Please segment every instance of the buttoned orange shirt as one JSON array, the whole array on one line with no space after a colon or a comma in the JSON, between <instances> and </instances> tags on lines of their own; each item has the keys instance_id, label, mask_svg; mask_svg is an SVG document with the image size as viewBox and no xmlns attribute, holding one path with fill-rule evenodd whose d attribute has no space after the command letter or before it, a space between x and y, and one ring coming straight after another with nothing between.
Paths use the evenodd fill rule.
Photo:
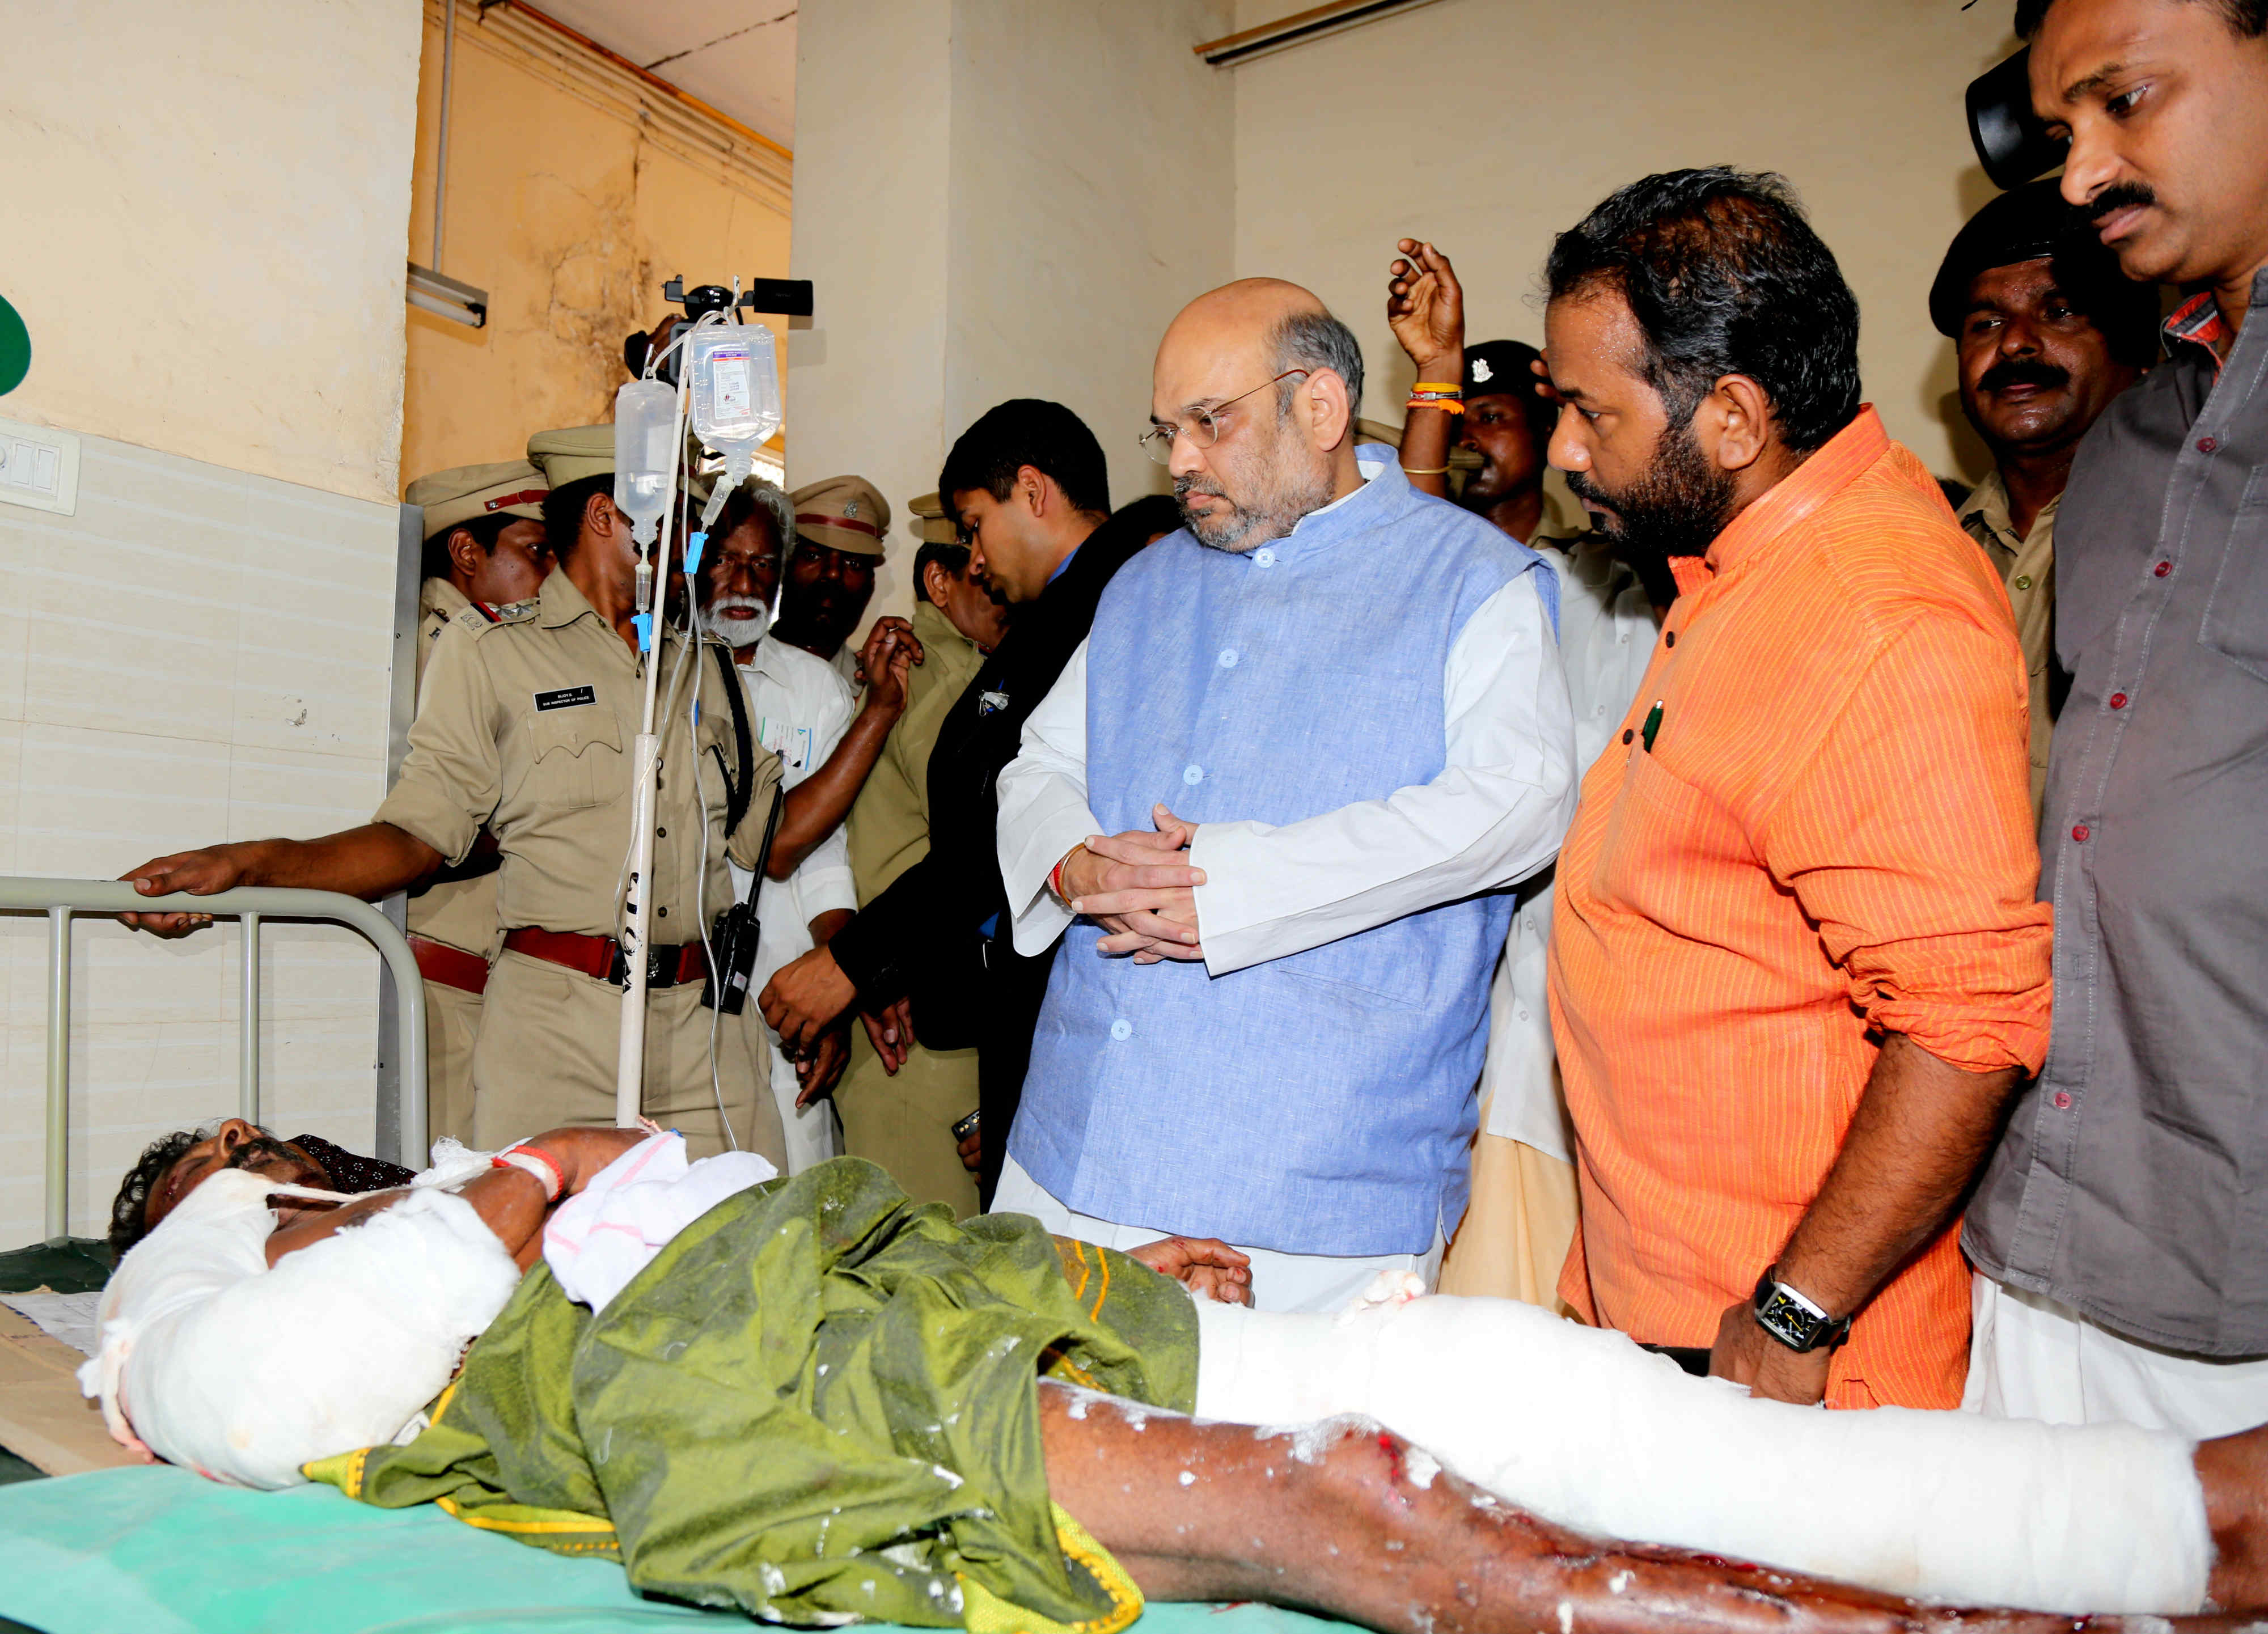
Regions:
<instances>
[{"instance_id":1,"label":"buttoned orange shirt","mask_svg":"<svg viewBox=\"0 0 2268 1634\"><path fill-rule=\"evenodd\" d=\"M2039 1067L2048 1041L2051 909L2034 900L2039 865L2028 793L2028 677L2006 594L1926 470L1868 408L1726 528L1704 556L1677 562L1681 590L1623 729L1590 770L1560 860L1550 968L1552 1021L1578 1146L1582 1221L1559 1291L1581 1315L1646 1342L1709 1347L1726 1306L1749 1295L1822 1185L1888 1032L1969 1071ZM1830 1368L1830 1405L1953 1408L1962 1398L1969 1338L1969 1280L1951 1222L1865 1306Z\"/></svg>"}]
</instances>

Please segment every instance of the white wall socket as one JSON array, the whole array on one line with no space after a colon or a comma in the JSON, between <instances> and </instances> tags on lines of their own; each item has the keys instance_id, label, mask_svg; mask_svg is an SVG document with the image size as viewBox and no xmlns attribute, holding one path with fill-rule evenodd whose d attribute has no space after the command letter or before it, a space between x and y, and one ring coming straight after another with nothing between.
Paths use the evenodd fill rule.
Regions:
<instances>
[{"instance_id":1,"label":"white wall socket","mask_svg":"<svg viewBox=\"0 0 2268 1634\"><path fill-rule=\"evenodd\" d=\"M74 515L80 459L80 438L70 432L0 419L0 502L64 515Z\"/></svg>"}]
</instances>

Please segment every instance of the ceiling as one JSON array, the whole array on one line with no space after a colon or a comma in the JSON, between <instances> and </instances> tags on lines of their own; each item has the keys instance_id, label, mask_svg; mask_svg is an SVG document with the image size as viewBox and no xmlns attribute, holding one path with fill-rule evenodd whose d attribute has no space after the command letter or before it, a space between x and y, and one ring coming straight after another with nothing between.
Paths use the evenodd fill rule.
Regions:
<instances>
[{"instance_id":1,"label":"ceiling","mask_svg":"<svg viewBox=\"0 0 2268 1634\"><path fill-rule=\"evenodd\" d=\"M793 146L797 0L535 0L537 8L786 148Z\"/></svg>"}]
</instances>

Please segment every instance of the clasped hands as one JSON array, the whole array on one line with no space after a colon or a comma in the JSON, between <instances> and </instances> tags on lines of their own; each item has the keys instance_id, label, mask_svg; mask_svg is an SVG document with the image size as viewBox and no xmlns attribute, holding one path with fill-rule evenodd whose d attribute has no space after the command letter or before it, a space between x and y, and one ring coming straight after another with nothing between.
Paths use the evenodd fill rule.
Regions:
<instances>
[{"instance_id":1,"label":"clasped hands","mask_svg":"<svg viewBox=\"0 0 2268 1634\"><path fill-rule=\"evenodd\" d=\"M1189 865L1188 853L1197 826L1180 819L1161 803L1153 806L1154 830L1091 837L1067 855L1060 866L1060 894L1074 913L1094 921L1107 932L1097 950L1105 956L1130 956L1135 963L1155 963L1164 960L1200 961L1205 956L1200 941L1194 888L1205 883L1204 871Z\"/></svg>"}]
</instances>

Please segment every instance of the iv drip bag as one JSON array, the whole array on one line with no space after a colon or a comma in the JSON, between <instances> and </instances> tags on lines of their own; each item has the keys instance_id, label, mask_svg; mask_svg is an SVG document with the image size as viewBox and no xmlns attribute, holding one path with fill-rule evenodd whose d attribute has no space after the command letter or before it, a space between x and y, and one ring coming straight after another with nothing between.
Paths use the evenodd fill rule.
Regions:
<instances>
[{"instance_id":1,"label":"iv drip bag","mask_svg":"<svg viewBox=\"0 0 2268 1634\"><path fill-rule=\"evenodd\" d=\"M671 497L675 390L656 379L630 381L619 388L615 401L615 465L613 497L616 506L631 519L633 537L638 543L652 543Z\"/></svg>"},{"instance_id":2,"label":"iv drip bag","mask_svg":"<svg viewBox=\"0 0 2268 1634\"><path fill-rule=\"evenodd\" d=\"M691 421L696 435L706 447L724 457L735 484L750 470L755 449L778 430L783 420L774 335L763 324L719 324L699 326L688 338L686 350L690 387Z\"/></svg>"}]
</instances>

